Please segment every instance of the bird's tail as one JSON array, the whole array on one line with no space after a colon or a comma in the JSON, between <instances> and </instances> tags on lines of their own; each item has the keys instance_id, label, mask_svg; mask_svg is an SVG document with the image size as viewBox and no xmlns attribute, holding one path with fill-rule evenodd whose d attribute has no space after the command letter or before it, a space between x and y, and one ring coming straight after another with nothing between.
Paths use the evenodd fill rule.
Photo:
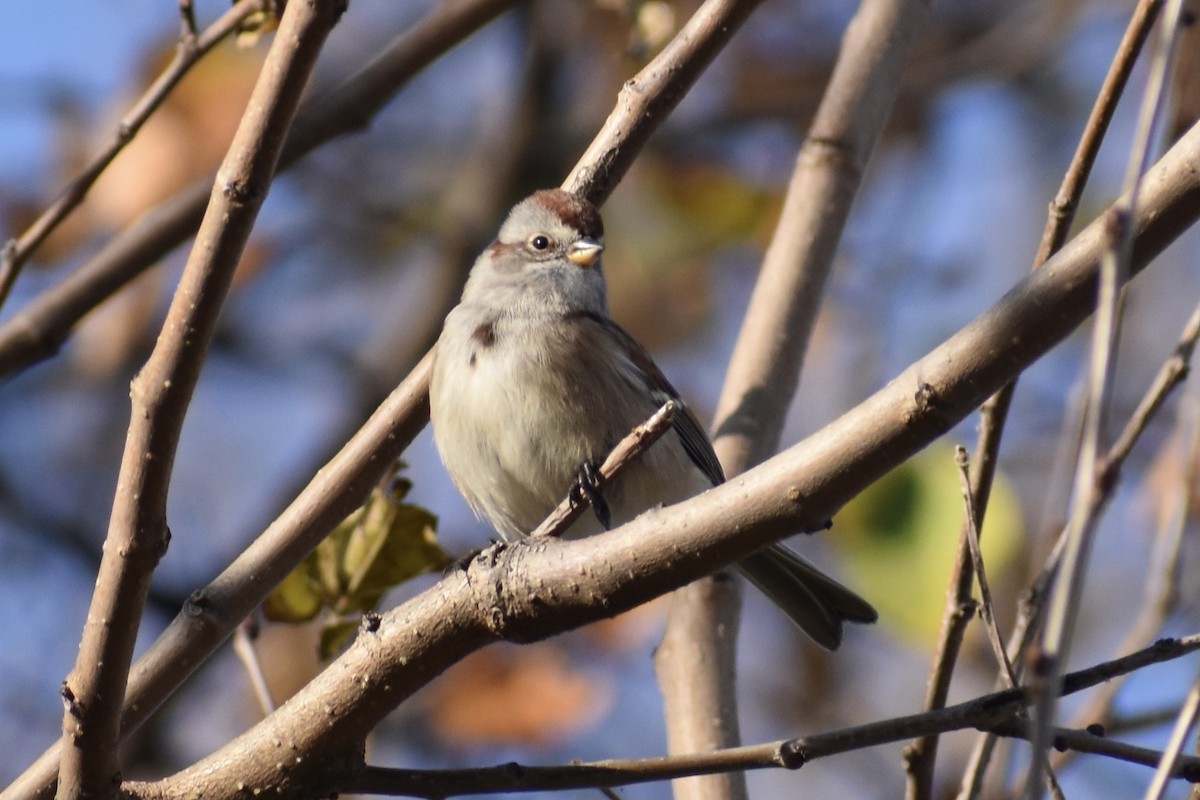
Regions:
<instances>
[{"instance_id":1,"label":"bird's tail","mask_svg":"<svg viewBox=\"0 0 1200 800\"><path fill-rule=\"evenodd\" d=\"M775 545L749 556L737 565L740 571L761 591L785 612L797 625L823 647L830 650L836 650L842 641L843 622L870 623L877 621L877 612L868 602L783 546Z\"/></svg>"}]
</instances>

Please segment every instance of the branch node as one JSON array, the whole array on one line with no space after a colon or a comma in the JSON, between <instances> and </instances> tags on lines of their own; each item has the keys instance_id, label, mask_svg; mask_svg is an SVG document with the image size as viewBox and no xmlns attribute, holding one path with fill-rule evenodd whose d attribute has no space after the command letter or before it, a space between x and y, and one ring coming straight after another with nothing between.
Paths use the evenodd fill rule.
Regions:
<instances>
[{"instance_id":1,"label":"branch node","mask_svg":"<svg viewBox=\"0 0 1200 800\"><path fill-rule=\"evenodd\" d=\"M1129 210L1118 205L1113 205L1104 215L1103 221L1105 234L1109 241L1118 242L1125 240L1130 224L1130 215Z\"/></svg>"},{"instance_id":2,"label":"branch node","mask_svg":"<svg viewBox=\"0 0 1200 800\"><path fill-rule=\"evenodd\" d=\"M921 381L914 395L914 400L916 404L918 412L925 413L934 410L938 405L938 395L936 389L929 383Z\"/></svg>"},{"instance_id":3,"label":"branch node","mask_svg":"<svg viewBox=\"0 0 1200 800\"><path fill-rule=\"evenodd\" d=\"M252 200L258 193L252 182L246 180L236 179L231 179L224 182L222 192L225 198L232 204L243 205Z\"/></svg>"},{"instance_id":4,"label":"branch node","mask_svg":"<svg viewBox=\"0 0 1200 800\"><path fill-rule=\"evenodd\" d=\"M208 594L204 589L197 589L190 594L183 604L182 613L190 617L199 617L204 616L212 612L213 606Z\"/></svg>"},{"instance_id":5,"label":"branch node","mask_svg":"<svg viewBox=\"0 0 1200 800\"><path fill-rule=\"evenodd\" d=\"M953 612L955 620L968 620L973 619L979 614L981 607L979 602L973 598L968 598L956 605Z\"/></svg>"},{"instance_id":6,"label":"branch node","mask_svg":"<svg viewBox=\"0 0 1200 800\"><path fill-rule=\"evenodd\" d=\"M180 20L180 46L189 49L194 49L198 33L193 0L180 0L179 4Z\"/></svg>"},{"instance_id":7,"label":"branch node","mask_svg":"<svg viewBox=\"0 0 1200 800\"><path fill-rule=\"evenodd\" d=\"M804 739L795 739L781 743L776 752L775 761L782 767L789 770L796 770L804 766L808 760Z\"/></svg>"},{"instance_id":8,"label":"branch node","mask_svg":"<svg viewBox=\"0 0 1200 800\"><path fill-rule=\"evenodd\" d=\"M63 701L66 711L72 716L77 718L81 716L81 711L78 700L68 681L64 680L61 685L60 690L60 695Z\"/></svg>"}]
</instances>

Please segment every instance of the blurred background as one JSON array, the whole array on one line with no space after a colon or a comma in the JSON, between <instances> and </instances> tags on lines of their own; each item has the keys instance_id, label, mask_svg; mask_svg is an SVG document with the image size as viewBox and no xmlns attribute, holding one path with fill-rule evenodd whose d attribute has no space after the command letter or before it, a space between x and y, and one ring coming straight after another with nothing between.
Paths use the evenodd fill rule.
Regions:
<instances>
[{"instance_id":1,"label":"blurred background","mask_svg":"<svg viewBox=\"0 0 1200 800\"><path fill-rule=\"evenodd\" d=\"M170 493L171 546L159 569L141 636L149 644L192 590L205 584L265 527L431 345L472 261L516 199L562 180L610 111L620 86L676 31L695 3L597 0L521 5L429 67L364 131L326 145L276 181L244 259L187 420ZM783 442L790 446L852 406L989 306L1029 271L1051 201L1133 5L1105 0L936 3L895 111L856 201ZM825 0L765 2L658 133L604 209L613 315L647 346L702 419L710 420L730 353L807 124L823 90L854 4ZM0 382L0 777L6 784L59 735L59 684L72 666L104 535L128 419L128 382L148 356L185 257L183 247L87 318L57 357ZM838 654L819 652L754 592L746 592L739 683L746 743L792 737L919 711L962 513L951 447L975 443L973 418L845 509L830 532L793 543L880 608L879 625L851 630ZM371 741L372 763L393 766L454 766L646 756L666 751L652 656L662 629L662 603L532 647L491 647L452 670L390 718ZM112 133L118 119L171 56L179 28L177 4L158 0L54 0L0 6L0 233L16 237ZM18 280L0 323L65 276L146 209L213 169L224 152L267 47L225 44L199 64ZM1182 537L1182 590L1162 633L1185 634L1197 629L1195 488L1186 478L1197 421L1197 390L1185 384L1135 450L1099 535L1070 667L1114 657L1163 571L1154 547L1182 503L1193 510ZM1005 440L998 486L984 538L1002 631L1012 624L1020 592L1040 566L1066 513L1076 396L1088 343L1083 330L1023 376ZM227 646L128 744L128 777L162 775L208 753L258 719L246 673ZM1121 425L1173 345L1200 292L1195 230L1138 279L1127 304L1112 423ZM753 796L898 797L904 785L901 744L816 762L797 773L767 771L749 776ZM329 40L311 94L330 91L433 4L355 0ZM489 541L445 476L426 431L405 456L412 500L436 514L442 547L458 556ZM1118 715L1145 718L1123 738L1160 748L1197 667L1185 659L1135 676L1117 698ZM315 627L266 624L258 643L271 686L281 699L318 671ZM1145 74L1139 67L1102 151L1078 218L1087 223L1118 193ZM1126 796L1146 786L1149 769L1080 756L1060 773L1067 796ZM961 701L991 688L996 670L984 638L973 628L950 699ZM942 739L938 796L952 796L974 733ZM1200 71L1194 64L1178 90L1177 127L1190 125ZM1019 745L992 769L998 779L1020 776L1025 750ZM213 0L196 0L201 28L227 7ZM625 789L628 798L667 797L666 784ZM389 594L389 606L431 584L427 576Z\"/></svg>"}]
</instances>

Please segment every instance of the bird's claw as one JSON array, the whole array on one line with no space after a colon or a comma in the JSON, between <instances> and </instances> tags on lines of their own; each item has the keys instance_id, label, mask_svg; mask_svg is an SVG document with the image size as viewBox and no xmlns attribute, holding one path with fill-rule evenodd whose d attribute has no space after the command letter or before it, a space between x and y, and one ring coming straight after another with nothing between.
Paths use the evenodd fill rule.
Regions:
<instances>
[{"instance_id":1,"label":"bird's claw","mask_svg":"<svg viewBox=\"0 0 1200 800\"><path fill-rule=\"evenodd\" d=\"M572 487L570 495L572 502L577 504L586 501L591 507L597 519L607 531L611 526L611 512L600 490L600 475L597 465L590 460L583 463Z\"/></svg>"}]
</instances>

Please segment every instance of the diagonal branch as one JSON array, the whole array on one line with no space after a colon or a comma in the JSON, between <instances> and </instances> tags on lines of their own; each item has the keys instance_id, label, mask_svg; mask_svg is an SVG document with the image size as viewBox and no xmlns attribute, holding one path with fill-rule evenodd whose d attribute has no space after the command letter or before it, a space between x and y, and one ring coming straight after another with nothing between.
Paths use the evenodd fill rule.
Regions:
<instances>
[{"instance_id":1,"label":"diagonal branch","mask_svg":"<svg viewBox=\"0 0 1200 800\"><path fill-rule=\"evenodd\" d=\"M938 734L967 729L989 729L1000 735L1028 738L1028 725L1017 716L1029 702L1019 691L1006 690L989 694L949 707L804 737L713 752L656 758L624 759L541 767L512 764L470 769L399 769L368 767L344 792L436 798L489 793L549 791L634 784L748 769L797 769L817 759L904 740L917 731ZM1068 684L1073 692L1081 691L1118 676L1127 675L1151 665L1180 658L1200 648L1200 637L1192 636L1179 640L1168 640L1116 660L1070 674ZM1077 730L1056 730L1056 740L1080 752L1090 752L1152 766L1158 763L1162 753L1115 742ZM1194 757L1179 760L1173 774L1193 777L1200 774L1200 759Z\"/></svg>"},{"instance_id":2,"label":"diagonal branch","mask_svg":"<svg viewBox=\"0 0 1200 800\"><path fill-rule=\"evenodd\" d=\"M890 115L907 64L930 6L922 0L864 0L845 32L833 74L797 158L786 196L730 361L715 418L715 448L726 474L732 478L777 451L784 422L798 385L806 351L833 264L837 246L870 157ZM690 587L672 600L665 641L687 642L687 646L659 648L656 668L669 674L690 676L688 681L660 681L667 705L677 713L668 715L668 735L672 752L733 746L739 742L733 681L738 607L723 598L736 586L719 593L715 575L709 588ZM733 781L733 775L677 784L676 795L713 797L719 781ZM724 702L697 702L687 696L693 689L702 697L725 697ZM662 662L690 657L691 661L670 667Z\"/></svg>"},{"instance_id":3,"label":"diagonal branch","mask_svg":"<svg viewBox=\"0 0 1200 800\"><path fill-rule=\"evenodd\" d=\"M1070 230L1080 198L1120 98L1155 19L1162 0L1140 0L1132 16L1090 113L1074 155L1052 203L1034 265L1035 270L1061 248ZM950 590L927 682L925 708L936 708L944 705L969 618L960 611L970 603L973 576L965 520L950 578ZM1015 380L985 402L980 412L980 423L971 476L972 510L982 531L999 456L1000 444L1016 387ZM904 754L909 775L906 797L910 800L926 800L932 796L934 768L938 743L934 736L912 742Z\"/></svg>"},{"instance_id":4,"label":"diagonal branch","mask_svg":"<svg viewBox=\"0 0 1200 800\"><path fill-rule=\"evenodd\" d=\"M89 312L196 232L214 177L202 179L150 210L60 283L51 287L0 325L0 378L55 355L76 324ZM325 97L307 104L293 127L280 159L280 169L286 169L308 152L336 137L363 128L421 69L514 4L517 0L454 0L440 4L368 64Z\"/></svg>"},{"instance_id":5,"label":"diagonal branch","mask_svg":"<svg viewBox=\"0 0 1200 800\"><path fill-rule=\"evenodd\" d=\"M62 689L66 708L58 796L62 800L111 797L116 793L120 772L117 754L123 702L133 650L153 570L167 546L166 502L171 472L184 417L239 258L272 179L283 141L326 35L341 15L342 5L336 0L292 4L287 11L213 190L209 207L169 311L164 328L147 363L131 383L132 414L102 561L75 666Z\"/></svg>"},{"instance_id":6,"label":"diagonal branch","mask_svg":"<svg viewBox=\"0 0 1200 800\"><path fill-rule=\"evenodd\" d=\"M599 207L628 170L647 141L762 0L706 0L658 55L621 89L615 108L563 184L563 188L583 196Z\"/></svg>"},{"instance_id":7,"label":"diagonal branch","mask_svg":"<svg viewBox=\"0 0 1200 800\"><path fill-rule=\"evenodd\" d=\"M679 405L675 400L669 400L644 422L636 427L617 444L599 467L594 490L602 495L604 489L620 472L637 459L666 433L670 430ZM581 502L575 502L572 497L567 497L554 510L529 536L559 536L569 528L571 524L586 512L589 506Z\"/></svg>"},{"instance_id":8,"label":"diagonal branch","mask_svg":"<svg viewBox=\"0 0 1200 800\"><path fill-rule=\"evenodd\" d=\"M83 170L43 212L21 236L8 242L0 254L0 307L4 304L22 268L35 251L68 215L82 203L95 182L114 159L136 135L144 124L191 68L196 63L217 44L237 29L249 15L264 8L269 0L239 0L203 33L197 35L190 5L181 8L183 30L173 60L118 123L113 137Z\"/></svg>"},{"instance_id":9,"label":"diagonal branch","mask_svg":"<svg viewBox=\"0 0 1200 800\"><path fill-rule=\"evenodd\" d=\"M492 551L386 615L373 619L347 651L278 711L206 759L146 790L162 797L200 794L215 800L266 792L286 798L335 791L362 772L362 742L382 717L451 664L491 641L533 641L618 613L710 573L798 529L816 530L855 494L963 419L976 405L1070 333L1091 311L1104 237L1099 222L1085 230L1042 269L1021 282L989 310L854 409L813 436L737 478L684 503L648 513L605 535L569 542L544 537ZM1138 235L1133 264L1136 272L1200 216L1200 126L1195 126L1148 175L1133 226ZM299 756L293 761L278 761L280 741ZM929 732L916 727L903 733L906 737Z\"/></svg>"}]
</instances>

